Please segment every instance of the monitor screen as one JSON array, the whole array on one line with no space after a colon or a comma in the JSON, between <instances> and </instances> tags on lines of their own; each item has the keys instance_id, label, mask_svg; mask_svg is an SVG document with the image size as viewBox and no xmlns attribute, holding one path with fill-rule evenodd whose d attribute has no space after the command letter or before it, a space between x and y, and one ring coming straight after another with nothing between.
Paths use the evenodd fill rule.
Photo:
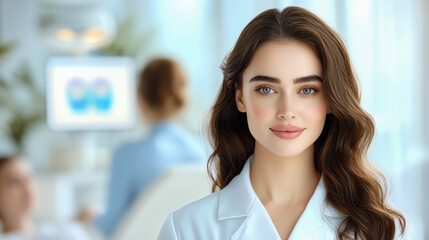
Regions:
<instances>
[{"instance_id":1,"label":"monitor screen","mask_svg":"<svg viewBox=\"0 0 429 240\"><path fill-rule=\"evenodd\" d=\"M52 57L47 61L46 84L47 113L48 125L55 130L75 131L96 130L121 130L128 129L134 126L136 109L136 96L135 81L136 75L134 61L128 57L106 57Z\"/></svg>"}]
</instances>

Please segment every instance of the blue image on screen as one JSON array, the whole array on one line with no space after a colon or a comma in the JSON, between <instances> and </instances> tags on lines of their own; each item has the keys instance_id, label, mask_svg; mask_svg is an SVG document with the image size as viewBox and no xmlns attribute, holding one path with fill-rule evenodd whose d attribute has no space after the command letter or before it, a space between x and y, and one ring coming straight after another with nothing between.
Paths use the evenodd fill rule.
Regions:
<instances>
[{"instance_id":1,"label":"blue image on screen","mask_svg":"<svg viewBox=\"0 0 429 240\"><path fill-rule=\"evenodd\" d=\"M136 91L134 90L136 77L135 61L131 57L115 56L53 56L48 59L46 63L46 97L47 119L49 127L55 130L66 131L91 131L120 130L131 129L135 124Z\"/></svg>"},{"instance_id":2,"label":"blue image on screen","mask_svg":"<svg viewBox=\"0 0 429 240\"><path fill-rule=\"evenodd\" d=\"M93 103L96 109L103 112L106 112L110 110L113 102L113 97L112 88L109 82L106 78L102 77L98 77L93 84L92 89Z\"/></svg>"},{"instance_id":3,"label":"blue image on screen","mask_svg":"<svg viewBox=\"0 0 429 240\"><path fill-rule=\"evenodd\" d=\"M89 100L89 94L87 86L83 80L81 78L75 77L70 80L66 86L66 93L67 101L69 106L73 111L77 113L81 113L85 112L88 108L90 103Z\"/></svg>"}]
</instances>

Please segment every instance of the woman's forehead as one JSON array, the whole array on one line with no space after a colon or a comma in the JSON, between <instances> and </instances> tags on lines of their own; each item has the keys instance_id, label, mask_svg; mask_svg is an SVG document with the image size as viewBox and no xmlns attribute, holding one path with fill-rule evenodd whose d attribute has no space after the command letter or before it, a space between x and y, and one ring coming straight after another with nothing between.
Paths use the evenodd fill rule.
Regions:
<instances>
[{"instance_id":1,"label":"woman's forehead","mask_svg":"<svg viewBox=\"0 0 429 240\"><path fill-rule=\"evenodd\" d=\"M305 43L294 39L288 39L286 40L274 40L263 43L259 46L254 55L250 64L248 65L243 74L243 79L249 80L256 75L265 75L277 78L283 80L293 81L295 79L307 76L314 75L321 77L322 75L322 66L317 56L311 47Z\"/></svg>"}]
</instances>

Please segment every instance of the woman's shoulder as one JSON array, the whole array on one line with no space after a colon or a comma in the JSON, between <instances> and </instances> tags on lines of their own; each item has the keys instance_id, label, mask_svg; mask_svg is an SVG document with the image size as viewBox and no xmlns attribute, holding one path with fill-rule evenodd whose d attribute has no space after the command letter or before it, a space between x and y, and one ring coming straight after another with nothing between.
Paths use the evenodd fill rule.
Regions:
<instances>
[{"instance_id":1,"label":"woman's shoulder","mask_svg":"<svg viewBox=\"0 0 429 240\"><path fill-rule=\"evenodd\" d=\"M181 223L199 221L205 221L209 219L214 219L217 215L217 209L219 198L219 192L214 192L203 198L190 203L181 208L174 211L170 214L174 223Z\"/></svg>"},{"instance_id":2,"label":"woman's shoulder","mask_svg":"<svg viewBox=\"0 0 429 240\"><path fill-rule=\"evenodd\" d=\"M216 232L219 227L215 224L217 219L217 209L219 198L219 192L215 192L201 199L188 204L181 208L171 212L165 221L158 237L158 240L171 240L185 237L188 239L201 239L201 237L207 238L212 232ZM193 232L195 236L192 235Z\"/></svg>"},{"instance_id":3,"label":"woman's shoulder","mask_svg":"<svg viewBox=\"0 0 429 240\"><path fill-rule=\"evenodd\" d=\"M171 240L184 239L188 240L207 239L229 239L242 223L243 218L233 218L226 221L220 217L219 212L222 208L219 203L220 201L223 190L211 194L206 197L191 203L181 208L170 213L162 227L157 240Z\"/></svg>"}]
</instances>

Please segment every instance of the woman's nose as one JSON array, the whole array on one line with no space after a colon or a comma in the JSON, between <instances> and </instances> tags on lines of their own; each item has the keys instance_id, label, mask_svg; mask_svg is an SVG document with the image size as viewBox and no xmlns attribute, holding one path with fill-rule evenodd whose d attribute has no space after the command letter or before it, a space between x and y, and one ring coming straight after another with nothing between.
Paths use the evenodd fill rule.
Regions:
<instances>
[{"instance_id":1,"label":"woman's nose","mask_svg":"<svg viewBox=\"0 0 429 240\"><path fill-rule=\"evenodd\" d=\"M288 119L292 119L296 117L295 114L294 106L295 106L293 98L291 95L292 94L284 93L286 94L281 94L279 95L278 108L277 118L281 119L282 120Z\"/></svg>"}]
</instances>

